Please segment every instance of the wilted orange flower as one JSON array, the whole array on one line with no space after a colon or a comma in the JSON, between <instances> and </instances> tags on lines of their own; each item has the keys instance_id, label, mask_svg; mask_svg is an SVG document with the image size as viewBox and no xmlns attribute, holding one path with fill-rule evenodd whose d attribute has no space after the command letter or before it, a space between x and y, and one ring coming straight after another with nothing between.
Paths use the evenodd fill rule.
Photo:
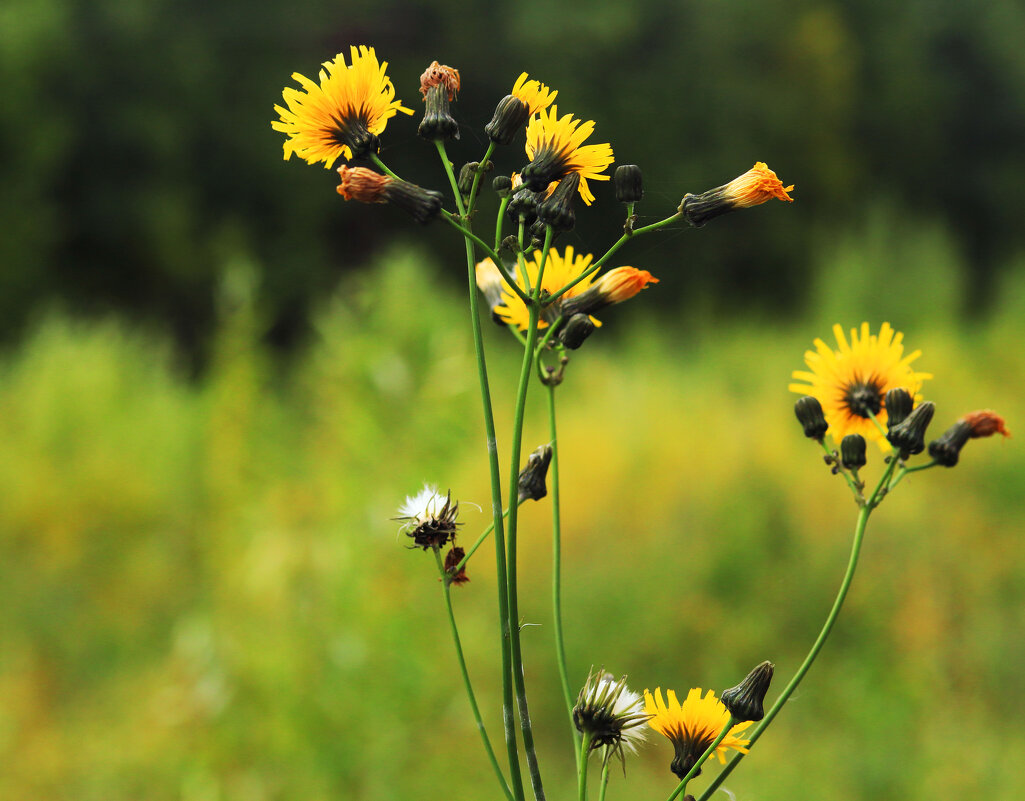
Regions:
<instances>
[{"instance_id":1,"label":"wilted orange flower","mask_svg":"<svg viewBox=\"0 0 1025 801\"><path fill-rule=\"evenodd\" d=\"M632 298L648 285L660 282L649 271L627 266L623 266L611 270L595 281L593 287L604 299L606 304L614 304Z\"/></svg>"},{"instance_id":2,"label":"wilted orange flower","mask_svg":"<svg viewBox=\"0 0 1025 801\"><path fill-rule=\"evenodd\" d=\"M387 176L366 168L358 167L348 167L343 165L337 170L340 176L341 184L335 189L346 200L354 200L364 203L386 203L385 190L393 179Z\"/></svg>"},{"instance_id":3,"label":"wilted orange flower","mask_svg":"<svg viewBox=\"0 0 1025 801\"><path fill-rule=\"evenodd\" d=\"M788 193L794 190L794 185L784 187L774 171L770 170L765 162L757 162L750 170L730 182L723 187L723 195L731 201L736 208L744 208L761 204L775 198L793 203L793 199Z\"/></svg>"},{"instance_id":4,"label":"wilted orange flower","mask_svg":"<svg viewBox=\"0 0 1025 801\"><path fill-rule=\"evenodd\" d=\"M972 412L963 416L960 420L970 425L970 438L988 437L996 433L1000 433L1005 437L1011 437L1010 433L1007 429L1003 418L991 410L986 409Z\"/></svg>"},{"instance_id":5,"label":"wilted orange flower","mask_svg":"<svg viewBox=\"0 0 1025 801\"><path fill-rule=\"evenodd\" d=\"M435 60L420 77L420 90L422 95L426 97L428 90L434 86L443 85L447 89L449 101L453 101L460 88L460 77L457 69L441 64Z\"/></svg>"}]
</instances>

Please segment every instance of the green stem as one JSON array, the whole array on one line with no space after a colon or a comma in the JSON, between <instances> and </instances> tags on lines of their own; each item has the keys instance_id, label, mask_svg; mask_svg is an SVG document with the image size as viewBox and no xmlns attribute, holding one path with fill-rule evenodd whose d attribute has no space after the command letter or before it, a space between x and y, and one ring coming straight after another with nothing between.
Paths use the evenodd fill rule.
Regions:
<instances>
[{"instance_id":1,"label":"green stem","mask_svg":"<svg viewBox=\"0 0 1025 801\"><path fill-rule=\"evenodd\" d=\"M603 765L600 783L598 801L604 801L605 799L606 791L609 779L609 765L607 760Z\"/></svg>"},{"instance_id":2,"label":"green stem","mask_svg":"<svg viewBox=\"0 0 1025 801\"><path fill-rule=\"evenodd\" d=\"M497 217L496 218L495 240L494 249L496 253L500 249L502 238L504 218L508 204L510 200L510 196L506 196L501 199Z\"/></svg>"},{"instance_id":3,"label":"green stem","mask_svg":"<svg viewBox=\"0 0 1025 801\"><path fill-rule=\"evenodd\" d=\"M586 801L587 767L591 741L590 737L585 736L581 738L580 747L577 752L578 795L578 801Z\"/></svg>"},{"instance_id":4,"label":"green stem","mask_svg":"<svg viewBox=\"0 0 1025 801\"><path fill-rule=\"evenodd\" d=\"M882 425L874 413L870 409L866 409L868 416L876 427L878 431L882 434L884 440L888 441L888 429Z\"/></svg>"},{"instance_id":5,"label":"green stem","mask_svg":"<svg viewBox=\"0 0 1025 801\"><path fill-rule=\"evenodd\" d=\"M888 491L892 491L901 481L907 474L935 467L939 463L934 460L926 464L913 467L902 467L888 487Z\"/></svg>"},{"instance_id":6,"label":"green stem","mask_svg":"<svg viewBox=\"0 0 1025 801\"><path fill-rule=\"evenodd\" d=\"M713 742L699 758L680 782L668 798L667 801L672 801L686 789L687 785L692 778L697 775L705 761L713 754L720 743L738 722L731 716L728 722Z\"/></svg>"},{"instance_id":7,"label":"green stem","mask_svg":"<svg viewBox=\"0 0 1025 801\"><path fill-rule=\"evenodd\" d=\"M606 260L610 257L626 242L640 235L659 229L680 218L682 214L677 213L665 219L647 226L634 230L632 234L623 234L609 249L602 257L592 264L590 268L548 298L544 305L549 305L578 283L599 270Z\"/></svg>"},{"instance_id":8,"label":"green stem","mask_svg":"<svg viewBox=\"0 0 1025 801\"><path fill-rule=\"evenodd\" d=\"M896 466L896 460L892 460L887 467L875 488L859 512L847 569L832 607L820 632L804 661L763 719L749 735L749 747L753 745L770 724L797 687L814 662L830 633L842 607L856 569L867 522L872 511L881 500L881 495ZM737 753L700 797L699 801L706 801L715 791L743 758L744 754Z\"/></svg>"},{"instance_id":9,"label":"green stem","mask_svg":"<svg viewBox=\"0 0 1025 801\"><path fill-rule=\"evenodd\" d=\"M529 302L529 296L519 286L506 268L498 254L486 242L463 226L449 213L442 211L442 216L466 238L479 246L492 259L506 283L520 298L525 304Z\"/></svg>"},{"instance_id":10,"label":"green stem","mask_svg":"<svg viewBox=\"0 0 1025 801\"><path fill-rule=\"evenodd\" d=\"M825 440L819 440L819 443L826 454L832 458L836 459L835 464L837 468L837 473L843 477L854 495L855 499L859 506L864 505L865 501L861 491L863 487L859 486L859 482L852 478L843 467L839 460L839 456L825 444Z\"/></svg>"},{"instance_id":11,"label":"green stem","mask_svg":"<svg viewBox=\"0 0 1025 801\"><path fill-rule=\"evenodd\" d=\"M489 737L482 719L469 676L466 664L451 599L451 584L444 568L439 548L435 547L434 551L439 571L441 575L444 596L458 662L473 715L489 760L508 801L514 801L513 793L499 765Z\"/></svg>"},{"instance_id":12,"label":"green stem","mask_svg":"<svg viewBox=\"0 0 1025 801\"><path fill-rule=\"evenodd\" d=\"M397 180L403 180L395 173L381 160L377 154L371 153L370 155L371 159L384 173Z\"/></svg>"},{"instance_id":13,"label":"green stem","mask_svg":"<svg viewBox=\"0 0 1025 801\"><path fill-rule=\"evenodd\" d=\"M526 759L536 800L543 801L544 793L535 751L524 680L519 623L517 569L517 534L518 510L516 506L511 506L508 520L507 565L509 604L509 621L512 649L512 668ZM545 247L538 272L538 280L530 301L527 338L517 392L511 448L510 498L518 494L518 476L521 453L522 433L526 401L538 332L539 307L536 301L539 294L547 255L553 233L550 226L546 231Z\"/></svg>"},{"instance_id":14,"label":"green stem","mask_svg":"<svg viewBox=\"0 0 1025 801\"><path fill-rule=\"evenodd\" d=\"M562 617L561 590L561 528L560 503L559 463L556 421L555 386L549 385L548 390L548 404L550 435L552 455L549 471L552 501L553 565L552 572L553 590L553 617L557 663L574 744L578 743L580 736L573 721L573 713L574 703L569 682L565 650Z\"/></svg>"},{"instance_id":15,"label":"green stem","mask_svg":"<svg viewBox=\"0 0 1025 801\"><path fill-rule=\"evenodd\" d=\"M467 212L471 214L475 207L475 203L480 180L496 144L492 141L490 141L484 156L479 163L479 168L475 173L467 205Z\"/></svg>"},{"instance_id":16,"label":"green stem","mask_svg":"<svg viewBox=\"0 0 1025 801\"><path fill-rule=\"evenodd\" d=\"M524 801L524 794L520 766L513 708L512 663L505 538L503 521L504 517L495 427L479 311L472 242L464 238L467 264L471 325L482 401L491 485L493 525L496 554L496 579L498 599L502 664L503 706L503 720L510 774L510 781L516 801ZM453 187L457 205L462 213L462 205L443 143L437 140L436 145Z\"/></svg>"},{"instance_id":17,"label":"green stem","mask_svg":"<svg viewBox=\"0 0 1025 801\"><path fill-rule=\"evenodd\" d=\"M484 531L479 536L472 547L466 553L462 560L456 566L451 572L457 574L464 569L469 560L491 532L495 529L493 520ZM503 517L508 516L508 510L503 511ZM526 499L517 501L521 505Z\"/></svg>"}]
</instances>

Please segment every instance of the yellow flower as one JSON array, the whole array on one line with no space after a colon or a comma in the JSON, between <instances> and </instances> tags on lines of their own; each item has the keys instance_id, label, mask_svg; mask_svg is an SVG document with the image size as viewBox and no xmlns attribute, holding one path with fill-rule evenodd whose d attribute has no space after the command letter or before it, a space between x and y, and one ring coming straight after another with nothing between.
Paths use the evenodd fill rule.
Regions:
<instances>
[{"instance_id":1,"label":"yellow flower","mask_svg":"<svg viewBox=\"0 0 1025 801\"><path fill-rule=\"evenodd\" d=\"M535 192L545 188L552 181L556 181L573 172L580 176L579 192L586 205L590 205L595 199L588 186L587 179L600 180L609 180L609 176L600 174L613 163L613 149L608 143L586 145L582 144L594 131L594 122L575 119L571 114L557 117L557 105L531 118L526 131L526 153L531 162L520 171L523 179Z\"/></svg>"},{"instance_id":2,"label":"yellow flower","mask_svg":"<svg viewBox=\"0 0 1025 801\"><path fill-rule=\"evenodd\" d=\"M562 256L555 247L549 250L542 282L542 290L553 294L587 270L593 260L593 255L575 255L572 246L567 246ZM522 331L528 328L528 310L521 300L503 282L502 287L502 304L493 309L493 314L507 324L516 326ZM559 316L561 302L585 291L591 284L594 276L589 276L564 293L557 302L545 307L541 316L549 319L539 319L538 328L545 328ZM533 258L525 261L527 280L517 271L516 279L519 286L529 294L536 282L541 262L541 251L533 251ZM497 271L490 259L486 259L478 267L478 275L481 275L482 265L486 267L487 273L493 275L491 268ZM595 325L600 326L600 322L591 318Z\"/></svg>"},{"instance_id":3,"label":"yellow flower","mask_svg":"<svg viewBox=\"0 0 1025 801\"><path fill-rule=\"evenodd\" d=\"M703 698L701 688L691 689L682 705L673 690L667 690L668 703L662 699L661 688L656 688L654 694L644 691L646 713L653 716L648 722L651 727L668 738L673 743L676 753L670 769L681 779L689 772L702 754L706 751L730 720L730 714L711 689ZM725 762L725 753L731 749L747 754L749 741L741 737L751 722L743 722L732 727L715 750L721 764Z\"/></svg>"},{"instance_id":4,"label":"yellow flower","mask_svg":"<svg viewBox=\"0 0 1025 801\"><path fill-rule=\"evenodd\" d=\"M287 161L293 153L311 164L323 161L330 168L339 157L351 160L376 151L378 147L377 135L383 132L389 119L399 112L410 114L414 113L396 100L394 86L386 74L387 62L378 62L373 48L362 45L350 47L350 65L346 65L344 55L339 53L333 60L325 62L319 74L319 85L299 73L293 73L292 78L302 86L303 91L288 87L283 90L283 97L288 107L274 106L281 119L272 121L272 128L288 135L284 145L284 157Z\"/></svg>"},{"instance_id":5,"label":"yellow flower","mask_svg":"<svg viewBox=\"0 0 1025 801\"><path fill-rule=\"evenodd\" d=\"M558 93L549 89L546 85L536 80L527 80L528 74L523 71L516 81L511 94L521 100L527 106L530 116L548 108L554 101Z\"/></svg>"},{"instance_id":6,"label":"yellow flower","mask_svg":"<svg viewBox=\"0 0 1025 801\"><path fill-rule=\"evenodd\" d=\"M886 453L892 449L870 418L869 411L884 427L887 417L884 402L886 393L891 389L904 388L916 401L921 400L920 389L924 380L932 378L931 374L914 371L910 366L922 353L918 350L904 356L903 334L892 329L888 323L883 323L877 336L870 334L869 324L865 321L859 332L851 328L849 344L841 326L837 323L833 330L839 349L835 351L821 339L814 340L816 351L805 351L805 361L810 371L794 371L791 377L807 383L793 383L788 386L790 391L814 397L820 402L828 425L828 431L838 444L847 434L858 434L876 441Z\"/></svg>"}]
</instances>

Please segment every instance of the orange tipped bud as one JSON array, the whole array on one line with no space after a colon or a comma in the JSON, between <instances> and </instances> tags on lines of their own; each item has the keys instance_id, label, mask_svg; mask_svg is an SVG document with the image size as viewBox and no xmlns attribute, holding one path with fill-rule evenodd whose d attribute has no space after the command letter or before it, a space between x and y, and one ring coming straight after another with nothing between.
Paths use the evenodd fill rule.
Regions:
<instances>
[{"instance_id":1,"label":"orange tipped bud","mask_svg":"<svg viewBox=\"0 0 1025 801\"><path fill-rule=\"evenodd\" d=\"M967 423L970 427L970 438L988 437L1000 432L1004 437L1011 437L1010 433L1007 429L1003 418L991 410L986 409L972 412L962 417L961 421Z\"/></svg>"}]
</instances>

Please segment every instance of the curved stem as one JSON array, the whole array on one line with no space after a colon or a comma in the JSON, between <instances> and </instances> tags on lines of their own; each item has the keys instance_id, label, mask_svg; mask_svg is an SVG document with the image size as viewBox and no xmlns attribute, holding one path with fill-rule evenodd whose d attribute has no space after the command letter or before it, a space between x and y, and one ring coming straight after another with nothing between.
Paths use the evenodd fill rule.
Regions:
<instances>
[{"instance_id":1,"label":"curved stem","mask_svg":"<svg viewBox=\"0 0 1025 801\"><path fill-rule=\"evenodd\" d=\"M458 662L472 712L486 752L489 760L508 801L514 801L513 793L499 765L481 716L469 676L455 618L451 597L451 584L444 568L439 549L435 547L434 552L441 577L444 597Z\"/></svg>"},{"instance_id":2,"label":"curved stem","mask_svg":"<svg viewBox=\"0 0 1025 801\"><path fill-rule=\"evenodd\" d=\"M479 167L475 174L468 199L467 208L467 213L471 215L475 207L475 203L480 180L495 146L494 142L490 141L484 156L479 163Z\"/></svg>"},{"instance_id":3,"label":"curved stem","mask_svg":"<svg viewBox=\"0 0 1025 801\"><path fill-rule=\"evenodd\" d=\"M939 463L934 460L929 463L912 467L902 467L892 481L888 486L888 491L892 491L903 479L907 474L935 467Z\"/></svg>"},{"instance_id":4,"label":"curved stem","mask_svg":"<svg viewBox=\"0 0 1025 801\"><path fill-rule=\"evenodd\" d=\"M760 723L752 731L749 738L749 747L753 745L770 724L797 687L814 662L830 633L842 607L856 569L868 519L872 511L882 499L882 491L889 480L898 461L892 460L864 506L860 509L855 529L848 565L833 605L819 634L802 664ZM706 801L715 791L732 771L745 755L738 753L702 794L699 801Z\"/></svg>"},{"instance_id":5,"label":"curved stem","mask_svg":"<svg viewBox=\"0 0 1025 801\"><path fill-rule=\"evenodd\" d=\"M371 160L384 172L391 177L397 180L403 180L395 173L381 160L377 154L371 152L370 156Z\"/></svg>"},{"instance_id":6,"label":"curved stem","mask_svg":"<svg viewBox=\"0 0 1025 801\"><path fill-rule=\"evenodd\" d=\"M519 627L517 569L517 535L518 511L515 505L510 508L508 523L507 559L509 621L512 650L512 667L525 754L536 801L543 801L544 793L537 761L525 689ZM553 233L550 225L546 231L545 244L538 272L537 283L533 289L529 310L527 338L517 392L511 448L510 497L514 497L518 492L518 476L521 453L522 433L527 393L538 335L539 306L537 302Z\"/></svg>"},{"instance_id":7,"label":"curved stem","mask_svg":"<svg viewBox=\"0 0 1025 801\"><path fill-rule=\"evenodd\" d=\"M471 548L467 551L465 555L451 572L454 576L464 569L469 560L491 532L495 529L493 520L484 531L479 536ZM508 516L508 510L503 511L503 517ZM517 501L520 506L526 499Z\"/></svg>"},{"instance_id":8,"label":"curved stem","mask_svg":"<svg viewBox=\"0 0 1025 801\"><path fill-rule=\"evenodd\" d=\"M574 745L578 744L580 736L573 721L573 714L574 703L569 682L566 660L562 619L561 588L561 528L560 505L559 458L556 423L555 386L549 385L548 390L548 403L550 438L552 456L549 471L551 485L553 550L552 582L554 631L557 662Z\"/></svg>"},{"instance_id":9,"label":"curved stem","mask_svg":"<svg viewBox=\"0 0 1025 801\"><path fill-rule=\"evenodd\" d=\"M479 311L472 242L464 238L467 266L470 316L483 410L491 485L493 524L496 555L496 577L499 613L503 696L503 720L509 767L510 782L516 801L523 801L524 797L513 708L512 663L506 558L506 548L503 523L504 517L495 427ZM462 204L443 143L437 140L436 144L454 191L457 205L462 213Z\"/></svg>"},{"instance_id":10,"label":"curved stem","mask_svg":"<svg viewBox=\"0 0 1025 801\"><path fill-rule=\"evenodd\" d=\"M672 801L685 790L688 783L700 771L701 767L715 751L721 741L725 738L728 733L738 722L731 716L728 722L716 738L712 743L695 763L667 799L667 801Z\"/></svg>"},{"instance_id":11,"label":"curved stem","mask_svg":"<svg viewBox=\"0 0 1025 801\"><path fill-rule=\"evenodd\" d=\"M507 207L510 200L510 195L501 199L496 221L495 236L494 251L497 253L501 245L504 219Z\"/></svg>"},{"instance_id":12,"label":"curved stem","mask_svg":"<svg viewBox=\"0 0 1025 801\"><path fill-rule=\"evenodd\" d=\"M546 300L545 305L549 305L578 283L594 273L624 244L629 240L641 235L661 228L678 219L683 215L679 212L656 223L634 230L631 234L624 234L587 270L552 295Z\"/></svg>"},{"instance_id":13,"label":"curved stem","mask_svg":"<svg viewBox=\"0 0 1025 801\"><path fill-rule=\"evenodd\" d=\"M457 222L453 215L443 211L442 216L466 238L470 240L488 254L495 264L507 285L517 294L524 303L529 303L529 296L519 286L508 271L497 252L479 237Z\"/></svg>"}]
</instances>

